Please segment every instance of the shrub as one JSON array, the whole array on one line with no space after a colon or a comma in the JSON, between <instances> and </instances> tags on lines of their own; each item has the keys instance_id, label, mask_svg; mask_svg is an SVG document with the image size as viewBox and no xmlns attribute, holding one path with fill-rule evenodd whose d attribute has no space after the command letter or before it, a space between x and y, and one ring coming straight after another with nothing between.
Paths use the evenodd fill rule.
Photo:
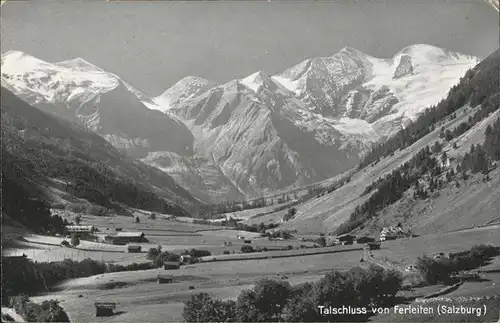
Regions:
<instances>
[{"instance_id":1,"label":"shrub","mask_svg":"<svg viewBox=\"0 0 500 323\"><path fill-rule=\"evenodd\" d=\"M251 246L249 245L245 245L241 247L241 252L244 253L250 253L255 252L255 249Z\"/></svg>"},{"instance_id":2,"label":"shrub","mask_svg":"<svg viewBox=\"0 0 500 323\"><path fill-rule=\"evenodd\" d=\"M255 283L254 289L243 291L239 296L236 303L237 320L245 322L254 321L266 322L275 321L282 321L282 314L292 289L288 282L278 281L270 279L261 279Z\"/></svg>"},{"instance_id":3,"label":"shrub","mask_svg":"<svg viewBox=\"0 0 500 323\"><path fill-rule=\"evenodd\" d=\"M16 310L21 316L25 318L30 322L69 322L69 319L66 313L59 304L59 302L54 300L43 301L41 304L37 304L30 301L27 296L23 295L22 296L18 296L10 298L10 306Z\"/></svg>"},{"instance_id":4,"label":"shrub","mask_svg":"<svg viewBox=\"0 0 500 323\"><path fill-rule=\"evenodd\" d=\"M418 258L416 266L425 282L429 284L435 284L441 282L445 283L449 281L451 275L461 271L474 269L487 263L491 257L494 257L500 253L497 247L485 245L475 245L470 250L450 255L450 258L434 259L425 255Z\"/></svg>"},{"instance_id":5,"label":"shrub","mask_svg":"<svg viewBox=\"0 0 500 323\"><path fill-rule=\"evenodd\" d=\"M192 296L185 304L183 311L183 317L186 322L222 322L227 321L231 322L236 321L235 312L235 302L231 300L228 301L214 300L206 293L200 293Z\"/></svg>"},{"instance_id":6,"label":"shrub","mask_svg":"<svg viewBox=\"0 0 500 323\"><path fill-rule=\"evenodd\" d=\"M326 244L326 240L324 236L322 236L320 237L313 242L317 243L319 246L324 247L325 247L327 243Z\"/></svg>"},{"instance_id":7,"label":"shrub","mask_svg":"<svg viewBox=\"0 0 500 323\"><path fill-rule=\"evenodd\" d=\"M159 267L163 266L164 262L171 262L169 261L175 262L179 262L180 260L180 255L175 254L167 252L168 251L161 252L161 248L160 250L159 248L160 252L155 255L157 256L152 259L152 263L157 267ZM153 250L149 249L152 251L151 258L154 254ZM158 249L157 250L156 252L158 252ZM151 248L154 249L156 248ZM149 255L149 250L148 252Z\"/></svg>"},{"instance_id":8,"label":"shrub","mask_svg":"<svg viewBox=\"0 0 500 323\"><path fill-rule=\"evenodd\" d=\"M264 279L257 281L253 289L241 292L237 299L236 303L226 303L214 300L207 294L194 295L186 304L184 310L184 319L189 322L216 321L266 322L273 321L322 321L332 318L319 315L317 307L319 303L325 307L342 305L355 307L386 306L392 306L396 293L401 289L402 277L397 271L385 270L379 267L372 266L367 270L360 268L354 268L347 272L333 271L315 283L307 283L292 287L287 282ZM369 314L365 315L352 315L348 314L335 316L335 321L366 321Z\"/></svg>"},{"instance_id":9,"label":"shrub","mask_svg":"<svg viewBox=\"0 0 500 323\"><path fill-rule=\"evenodd\" d=\"M293 208L290 208L283 218L284 221L288 221L292 219L296 215L297 211L295 207L291 207Z\"/></svg>"},{"instance_id":10,"label":"shrub","mask_svg":"<svg viewBox=\"0 0 500 323\"><path fill-rule=\"evenodd\" d=\"M147 255L147 259L151 260L155 260L157 257L161 252L161 246L156 247L158 248L150 248L148 251Z\"/></svg>"},{"instance_id":11,"label":"shrub","mask_svg":"<svg viewBox=\"0 0 500 323\"><path fill-rule=\"evenodd\" d=\"M314 286L312 283L307 283L296 286L293 286L290 298L286 306L286 311L288 315L287 320L293 322L315 322L322 321L318 311L317 304L315 304L314 295L312 291Z\"/></svg>"},{"instance_id":12,"label":"shrub","mask_svg":"<svg viewBox=\"0 0 500 323\"><path fill-rule=\"evenodd\" d=\"M151 269L155 268L153 263L135 263L126 266L113 264L108 264L90 259L86 259L80 262L69 259L58 262L44 262L46 263L33 262L28 258L16 261L5 258L2 263L2 281L1 288L3 305L12 295L26 294L30 294L46 290L56 285L60 282L67 279L90 276L110 272L141 270Z\"/></svg>"},{"instance_id":13,"label":"shrub","mask_svg":"<svg viewBox=\"0 0 500 323\"><path fill-rule=\"evenodd\" d=\"M75 247L79 245L80 243L80 239L78 235L73 235L71 239L71 245Z\"/></svg>"}]
</instances>

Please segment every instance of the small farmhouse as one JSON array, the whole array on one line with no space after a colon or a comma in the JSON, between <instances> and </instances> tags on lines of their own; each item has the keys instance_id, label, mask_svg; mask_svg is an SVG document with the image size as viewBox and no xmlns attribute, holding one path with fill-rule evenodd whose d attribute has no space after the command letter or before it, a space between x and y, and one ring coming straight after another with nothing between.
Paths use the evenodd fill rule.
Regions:
<instances>
[{"instance_id":1,"label":"small farmhouse","mask_svg":"<svg viewBox=\"0 0 500 323\"><path fill-rule=\"evenodd\" d=\"M251 240L247 239L243 241L245 242L243 243L247 244L251 244Z\"/></svg>"},{"instance_id":2,"label":"small farmhouse","mask_svg":"<svg viewBox=\"0 0 500 323\"><path fill-rule=\"evenodd\" d=\"M124 231L126 232L118 232L113 238L113 244L122 245L124 245L131 242L147 242L147 238L146 240L145 235L143 232L130 232Z\"/></svg>"},{"instance_id":3,"label":"small farmhouse","mask_svg":"<svg viewBox=\"0 0 500 323\"><path fill-rule=\"evenodd\" d=\"M376 242L370 242L372 243L368 243L368 246L369 250L379 250L381 246L381 244Z\"/></svg>"},{"instance_id":4,"label":"small farmhouse","mask_svg":"<svg viewBox=\"0 0 500 323\"><path fill-rule=\"evenodd\" d=\"M391 226L389 227L384 227L381 232L380 237L380 241L390 240L394 240L400 237L404 236L404 232L400 226Z\"/></svg>"},{"instance_id":5,"label":"small farmhouse","mask_svg":"<svg viewBox=\"0 0 500 323\"><path fill-rule=\"evenodd\" d=\"M105 316L110 316L114 315L114 310L116 307L116 303L112 302L97 302L95 303L96 311L96 317Z\"/></svg>"},{"instance_id":6,"label":"small farmhouse","mask_svg":"<svg viewBox=\"0 0 500 323\"><path fill-rule=\"evenodd\" d=\"M179 269L180 267L180 263L178 262L164 262L163 266L165 270Z\"/></svg>"},{"instance_id":7,"label":"small farmhouse","mask_svg":"<svg viewBox=\"0 0 500 323\"><path fill-rule=\"evenodd\" d=\"M348 245L352 245L356 237L356 236L348 234L343 234L336 237L336 244Z\"/></svg>"},{"instance_id":8,"label":"small farmhouse","mask_svg":"<svg viewBox=\"0 0 500 323\"><path fill-rule=\"evenodd\" d=\"M173 281L173 276L167 275L159 275L158 274L157 279L158 284L172 283Z\"/></svg>"},{"instance_id":9,"label":"small farmhouse","mask_svg":"<svg viewBox=\"0 0 500 323\"><path fill-rule=\"evenodd\" d=\"M140 253L141 251L141 246L137 245L128 245L127 248L127 252L130 253Z\"/></svg>"},{"instance_id":10,"label":"small farmhouse","mask_svg":"<svg viewBox=\"0 0 500 323\"><path fill-rule=\"evenodd\" d=\"M375 240L375 238L368 236L361 236L356 239L356 242L359 244L364 244L368 243L376 241Z\"/></svg>"}]
</instances>

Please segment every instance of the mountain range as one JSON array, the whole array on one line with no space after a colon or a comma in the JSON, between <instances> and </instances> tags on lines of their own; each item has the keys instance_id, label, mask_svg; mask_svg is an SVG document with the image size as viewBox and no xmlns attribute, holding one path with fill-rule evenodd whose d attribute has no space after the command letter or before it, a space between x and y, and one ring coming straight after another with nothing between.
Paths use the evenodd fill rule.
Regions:
<instances>
[{"instance_id":1,"label":"mountain range","mask_svg":"<svg viewBox=\"0 0 500 323\"><path fill-rule=\"evenodd\" d=\"M102 136L114 146L125 150L133 156L168 173L194 196L203 201L242 200L306 185L334 176L354 166L373 143L381 141L400 130L429 107L438 103L466 72L479 62L477 58L427 45L413 45L403 49L388 59L375 58L352 48L344 48L332 56L308 59L274 76L261 70L247 77L220 84L197 77L186 77L157 97L149 98L115 74L104 71L80 58L56 63L48 63L22 52L12 51L2 54L2 85L33 106L47 112L81 124Z\"/></svg>"}]
</instances>

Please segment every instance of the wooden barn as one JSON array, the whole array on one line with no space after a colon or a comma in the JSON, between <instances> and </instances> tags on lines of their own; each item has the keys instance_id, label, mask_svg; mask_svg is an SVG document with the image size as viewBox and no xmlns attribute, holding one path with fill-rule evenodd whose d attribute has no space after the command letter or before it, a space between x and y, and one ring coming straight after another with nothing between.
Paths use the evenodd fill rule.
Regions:
<instances>
[{"instance_id":1,"label":"wooden barn","mask_svg":"<svg viewBox=\"0 0 500 323\"><path fill-rule=\"evenodd\" d=\"M379 242L372 242L367 244L369 245L368 246L369 250L379 250L381 246L381 243Z\"/></svg>"},{"instance_id":2,"label":"wooden barn","mask_svg":"<svg viewBox=\"0 0 500 323\"><path fill-rule=\"evenodd\" d=\"M356 236L348 234L343 234L336 237L336 244L348 245L352 245L356 237Z\"/></svg>"},{"instance_id":3,"label":"wooden barn","mask_svg":"<svg viewBox=\"0 0 500 323\"><path fill-rule=\"evenodd\" d=\"M136 245L128 245L127 248L127 252L130 253L140 253L142 248L140 247L142 246Z\"/></svg>"},{"instance_id":4,"label":"wooden barn","mask_svg":"<svg viewBox=\"0 0 500 323\"><path fill-rule=\"evenodd\" d=\"M359 244L363 244L375 242L375 238L374 237L366 236L361 236L363 237L358 237L356 240L357 243Z\"/></svg>"},{"instance_id":5,"label":"wooden barn","mask_svg":"<svg viewBox=\"0 0 500 323\"><path fill-rule=\"evenodd\" d=\"M143 232L126 232L121 231L116 234L117 235L111 236L106 236L105 238L105 242L117 245L125 245L132 242L138 243L141 242L147 242L147 238L146 240L145 235Z\"/></svg>"},{"instance_id":6,"label":"wooden barn","mask_svg":"<svg viewBox=\"0 0 500 323\"><path fill-rule=\"evenodd\" d=\"M96 317L106 316L110 316L114 315L114 311L116 307L116 303L112 302L95 302L96 312Z\"/></svg>"},{"instance_id":7,"label":"wooden barn","mask_svg":"<svg viewBox=\"0 0 500 323\"><path fill-rule=\"evenodd\" d=\"M164 262L163 266L165 270L179 269L180 267L180 262L167 261L165 262Z\"/></svg>"},{"instance_id":8,"label":"wooden barn","mask_svg":"<svg viewBox=\"0 0 500 323\"><path fill-rule=\"evenodd\" d=\"M245 242L243 243L247 244L251 244L251 240L247 239L243 241Z\"/></svg>"},{"instance_id":9,"label":"wooden barn","mask_svg":"<svg viewBox=\"0 0 500 323\"><path fill-rule=\"evenodd\" d=\"M168 284L173 282L173 276L167 275L157 275L157 280L158 284Z\"/></svg>"}]
</instances>

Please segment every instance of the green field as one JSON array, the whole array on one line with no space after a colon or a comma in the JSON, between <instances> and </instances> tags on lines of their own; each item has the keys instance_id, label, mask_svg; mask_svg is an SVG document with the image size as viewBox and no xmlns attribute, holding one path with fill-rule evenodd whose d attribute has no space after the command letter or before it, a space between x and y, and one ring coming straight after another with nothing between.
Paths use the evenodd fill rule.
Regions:
<instances>
[{"instance_id":1,"label":"green field","mask_svg":"<svg viewBox=\"0 0 500 323\"><path fill-rule=\"evenodd\" d=\"M81 224L91 224L97 226L101 233L114 232L114 227L121 227L126 231L143 231L151 242L142 244L145 249L160 243L165 250L180 250L198 248L212 251L216 260L233 260L208 262L186 265L177 270L167 270L159 269L113 273L69 280L64 282L51 293L33 298L39 300L50 298L59 299L72 320L78 322L129 322L146 321L150 322L182 320L183 301L187 300L193 293L206 292L217 298L235 299L242 290L250 288L257 279L265 277L288 280L292 284L316 280L333 269L344 270L361 265L366 267L369 263L359 263L362 245L340 246L324 248L298 249L299 244L307 244L298 238L282 241L270 241L253 234L251 246L284 247L295 246L293 250L275 251L263 253L221 255L226 248L238 251L244 242L236 237L243 233L249 238L252 234L210 226L204 226L163 219L153 220L141 217L141 223L136 223L131 217L104 217L84 216ZM499 225L493 226L384 242L381 250L373 251L374 259L381 263L395 264L401 267L414 263L419 256L436 252L454 252L468 249L475 244L484 243L499 244L500 229ZM33 258L40 261L89 258L124 264L147 261L145 253L123 253L124 247L83 241L79 248L96 250L85 250L56 246L63 238L30 235L25 237L31 242L21 242L17 249L9 249L14 252L29 251L33 251ZM495 278L481 283L466 283L453 293L457 295L479 295L499 292L500 282ZM95 318L94 305L95 300L116 302L118 315L106 318ZM160 272L174 275L173 284L157 284L156 277ZM233 259L238 257L249 258L256 256L263 258L251 260ZM222 244L228 241L234 244L228 248ZM435 291L441 287L433 286L427 292ZM310 255L316 252L332 252L325 254ZM267 258L274 256L285 258ZM492 266L498 265L496 261ZM374 320L380 320L378 316Z\"/></svg>"}]
</instances>

